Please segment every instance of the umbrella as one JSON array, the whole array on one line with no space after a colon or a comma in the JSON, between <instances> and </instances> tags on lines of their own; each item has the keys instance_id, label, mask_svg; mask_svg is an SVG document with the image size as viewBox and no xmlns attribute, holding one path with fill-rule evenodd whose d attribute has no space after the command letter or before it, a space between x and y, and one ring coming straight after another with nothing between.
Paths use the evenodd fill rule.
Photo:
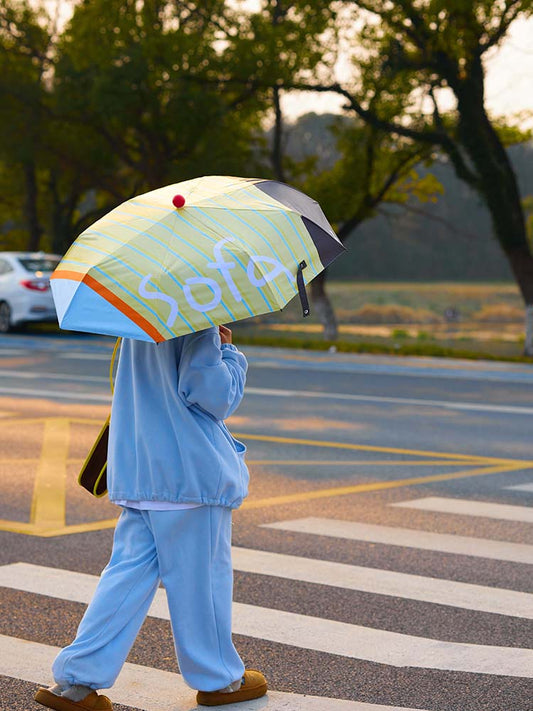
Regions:
<instances>
[{"instance_id":1,"label":"umbrella","mask_svg":"<svg viewBox=\"0 0 533 711\"><path fill-rule=\"evenodd\" d=\"M77 238L52 275L50 283L61 328L160 342L183 334L281 309L298 293L301 299L304 315L310 313L304 286L345 249L329 224L318 203L296 189L277 181L221 176L205 176L154 190L128 200L94 223Z\"/></svg>"}]
</instances>

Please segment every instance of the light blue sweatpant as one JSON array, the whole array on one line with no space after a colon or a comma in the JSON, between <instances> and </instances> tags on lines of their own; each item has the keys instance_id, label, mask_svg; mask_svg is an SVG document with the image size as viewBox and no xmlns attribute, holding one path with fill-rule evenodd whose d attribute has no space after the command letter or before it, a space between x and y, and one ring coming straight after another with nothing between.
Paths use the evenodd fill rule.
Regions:
<instances>
[{"instance_id":1,"label":"light blue sweatpant","mask_svg":"<svg viewBox=\"0 0 533 711\"><path fill-rule=\"evenodd\" d=\"M231 556L231 509L217 506L203 506L198 508L170 511L146 511L124 508L117 524L111 558L102 574L95 594L80 624L74 642L60 652L53 664L53 674L57 684L80 684L95 689L109 688L114 684L145 618L160 581L166 589L176 652L181 672L186 682L194 689L212 691L223 688L243 675L244 666L232 642L231 631L231 614L233 579Z\"/></svg>"}]
</instances>

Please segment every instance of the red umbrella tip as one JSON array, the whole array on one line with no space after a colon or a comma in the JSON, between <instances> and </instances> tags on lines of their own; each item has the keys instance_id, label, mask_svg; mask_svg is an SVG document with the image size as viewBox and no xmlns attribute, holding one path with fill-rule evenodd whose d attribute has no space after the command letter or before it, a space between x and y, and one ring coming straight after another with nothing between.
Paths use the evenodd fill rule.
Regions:
<instances>
[{"instance_id":1,"label":"red umbrella tip","mask_svg":"<svg viewBox=\"0 0 533 711\"><path fill-rule=\"evenodd\" d=\"M178 194L173 197L172 201L173 205L177 208L182 208L185 204L185 197L182 195Z\"/></svg>"}]
</instances>

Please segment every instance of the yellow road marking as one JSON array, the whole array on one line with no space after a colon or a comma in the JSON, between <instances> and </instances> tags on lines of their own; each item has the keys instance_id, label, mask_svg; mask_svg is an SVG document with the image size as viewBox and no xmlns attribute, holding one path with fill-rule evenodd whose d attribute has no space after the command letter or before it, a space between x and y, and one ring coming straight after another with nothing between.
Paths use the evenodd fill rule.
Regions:
<instances>
[{"instance_id":1,"label":"yellow road marking","mask_svg":"<svg viewBox=\"0 0 533 711\"><path fill-rule=\"evenodd\" d=\"M392 466L396 467L401 466L442 466L446 467L455 466L472 466L477 463L482 464L487 463L483 460L475 461L467 461L457 460L452 461L430 460L403 460L399 461L391 460L322 460L318 459L314 460L264 460L246 459L247 466L258 465L272 465L295 466L301 465L310 466L316 465L333 466ZM35 458L33 459L14 459L10 460L0 459L0 464L7 462L12 463L22 462L27 463L38 461ZM81 464L86 460L83 458L70 458L66 461L68 465L77 465Z\"/></svg>"},{"instance_id":2,"label":"yellow road marking","mask_svg":"<svg viewBox=\"0 0 533 711\"><path fill-rule=\"evenodd\" d=\"M115 527L118 518L114 518L87 523L70 525L50 526L19 522L7 520L0 520L0 529L8 532L41 537L50 537L101 530Z\"/></svg>"},{"instance_id":3,"label":"yellow road marking","mask_svg":"<svg viewBox=\"0 0 533 711\"><path fill-rule=\"evenodd\" d=\"M0 464L28 464L38 462L40 458L38 457L31 458L0 458Z\"/></svg>"},{"instance_id":4,"label":"yellow road marking","mask_svg":"<svg viewBox=\"0 0 533 711\"><path fill-rule=\"evenodd\" d=\"M47 417L39 417L37 418L12 418L0 419L0 426L7 426L12 425L23 426L35 424L41 424L46 421Z\"/></svg>"},{"instance_id":5,"label":"yellow road marking","mask_svg":"<svg viewBox=\"0 0 533 711\"><path fill-rule=\"evenodd\" d=\"M236 437L245 439L272 442L292 444L299 444L307 446L323 447L345 449L361 451L371 451L387 453L406 454L418 456L424 456L441 457L445 459L457 459L463 461L471 461L475 463L484 462L508 464L516 463L519 460L490 457L478 455L468 455L457 453L452 453L436 452L428 450L418 450L399 448L384 447L371 445L360 445L347 443L284 437L243 433L235 433ZM522 460L524 464L529 464L533 465L533 461Z\"/></svg>"},{"instance_id":6,"label":"yellow road marking","mask_svg":"<svg viewBox=\"0 0 533 711\"><path fill-rule=\"evenodd\" d=\"M246 509L253 509L312 500L315 499L342 496L357 493L382 490L427 483L442 481L507 472L530 467L521 463L512 465L508 464L504 466L500 465L452 473L383 482L373 482L357 485L316 490L256 500L248 500L244 502L241 508Z\"/></svg>"},{"instance_id":7,"label":"yellow road marking","mask_svg":"<svg viewBox=\"0 0 533 711\"><path fill-rule=\"evenodd\" d=\"M480 456L355 444L264 435L242 433L237 435L244 439L366 452L375 452L417 456L418 460L356 460L352 461L318 460L249 460L250 465L272 465L276 464L290 466L302 465L347 466L438 466L479 467L448 473L390 481L371 482L349 486L327 488L255 500L247 500L242 507L246 509L259 508L318 499L429 483L512 471L533 467L533 461L504 459ZM80 458L68 458L70 438L70 424L101 425L101 420L84 418L41 418L0 420L0 425L14 424L18 425L44 423L42 450L39 458L9 459L0 461L12 463L26 463L38 461L37 473L34 484L30 523L0 520L0 530L46 537L99 530L114 527L116 518L65 526L66 465L85 461Z\"/></svg>"},{"instance_id":8,"label":"yellow road marking","mask_svg":"<svg viewBox=\"0 0 533 711\"><path fill-rule=\"evenodd\" d=\"M66 464L70 438L69 433L70 427L68 418L50 418L45 421L42 449L34 485L30 522L38 527L44 527L64 525L65 519L66 491Z\"/></svg>"},{"instance_id":9,"label":"yellow road marking","mask_svg":"<svg viewBox=\"0 0 533 711\"><path fill-rule=\"evenodd\" d=\"M277 465L292 466L303 465L310 466L314 465L335 466L392 466L396 467L401 466L471 466L476 463L485 464L485 460L471 461L464 461L460 460L452 461L430 460L402 460L398 461L394 460L295 460L246 460L247 465Z\"/></svg>"},{"instance_id":10,"label":"yellow road marking","mask_svg":"<svg viewBox=\"0 0 533 711\"><path fill-rule=\"evenodd\" d=\"M44 417L30 418L23 418L13 417L10 419L0 419L0 426L8 426L13 424L22 426L34 424L41 424L45 422L49 419L55 419L48 416L42 416ZM105 420L105 418L96 419L92 418L86 418L68 417L68 422L76 424L99 425L101 426Z\"/></svg>"},{"instance_id":11,"label":"yellow road marking","mask_svg":"<svg viewBox=\"0 0 533 711\"><path fill-rule=\"evenodd\" d=\"M266 459L262 460L246 459L247 465L272 465L295 466L303 465L306 466L321 465L326 466L392 466L396 467L407 466L471 466L477 463L482 464L486 463L485 460L475 460L471 461L455 460L451 461L431 460L328 460L315 459L313 460L274 460ZM30 464L39 461L38 457L32 458L20 458L0 459L0 465L5 464ZM79 458L67 458L67 465L81 465L86 459L79 456ZM527 461L523 464L530 464Z\"/></svg>"}]
</instances>

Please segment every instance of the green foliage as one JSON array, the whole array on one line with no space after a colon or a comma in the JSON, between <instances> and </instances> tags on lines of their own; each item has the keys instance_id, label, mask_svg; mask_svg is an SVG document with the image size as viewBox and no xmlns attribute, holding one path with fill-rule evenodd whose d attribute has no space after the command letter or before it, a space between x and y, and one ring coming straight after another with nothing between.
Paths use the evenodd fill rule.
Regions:
<instances>
[{"instance_id":1,"label":"green foliage","mask_svg":"<svg viewBox=\"0 0 533 711\"><path fill-rule=\"evenodd\" d=\"M357 119L333 124L331 129L336 139L338 159L330 167L317 171L308 171L300 182L302 189L316 197L343 239L348 237L359 224L375 215L380 204L404 204L413 199L421 201L435 201L438 194L442 193L442 187L437 179L429 173L421 175L415 167L427 154L425 146L414 146L405 141L395 139L389 134L362 123Z\"/></svg>"},{"instance_id":2,"label":"green foliage","mask_svg":"<svg viewBox=\"0 0 533 711\"><path fill-rule=\"evenodd\" d=\"M27 185L35 184L33 234L44 232L40 243L62 252L81 230L105 212L131 195L168 183L208 173L273 176L277 171L264 138L264 128L272 118L274 102L292 84L330 82L341 42L350 46L354 62L347 86L367 111L387 122L397 121L423 132L435 131L435 116L420 110L422 95L437 97L441 88L460 87L477 69L475 48L497 45L516 14L530 14L532 2L514 1L510 12L505 1L415 0L393 4L388 0L313 2L302 0L263 0L253 12L245 2L166 0L93 0L75 3L73 17L58 37L50 17L29 0L5 0L0 9L0 131L13 138L0 144L0 222L10 244L25 245L30 227ZM418 203L431 207L444 191L437 173L420 166L435 157L435 145L396 134L350 113L328 130L324 124L309 139L309 151L289 156L286 146L292 127L285 126L281 138L282 163L288 180L317 198L344 239L385 205L408 207ZM525 137L512 122L492 121L505 145ZM438 116L439 126L455 139L461 130L455 110Z\"/></svg>"},{"instance_id":3,"label":"green foliage","mask_svg":"<svg viewBox=\"0 0 533 711\"><path fill-rule=\"evenodd\" d=\"M9 0L0 17L1 63L0 86L11 100L0 105L0 127L15 140L1 144L0 159L29 180L26 162L31 158L38 185L39 216L53 250L63 251L83 228L129 196L168 183L207 173L256 173L257 157L252 148L261 122L263 107L248 89L218 83L228 69L220 44L227 33L234 33L235 27L224 2L205 2L197 7L190 3L169 1L156 3L112 0L97 0L77 4L70 22L58 38L43 28L50 27L50 19L31 11L29 4ZM21 219L27 207L23 183L19 180L17 209ZM15 217L12 203L5 207L7 223ZM12 231L10 240L20 240Z\"/></svg>"}]
</instances>

